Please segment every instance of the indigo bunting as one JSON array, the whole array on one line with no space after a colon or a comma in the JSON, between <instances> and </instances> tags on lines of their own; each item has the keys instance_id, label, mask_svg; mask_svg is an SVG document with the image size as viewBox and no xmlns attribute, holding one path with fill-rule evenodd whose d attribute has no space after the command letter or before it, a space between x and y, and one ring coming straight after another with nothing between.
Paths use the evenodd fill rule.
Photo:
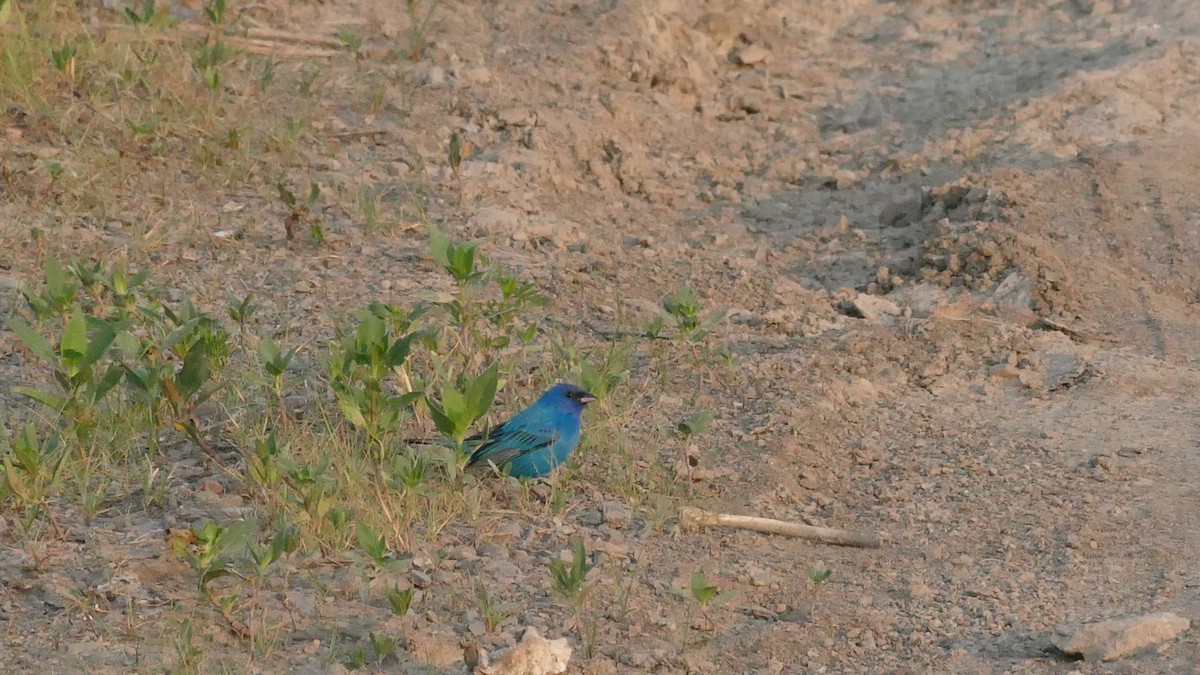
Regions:
<instances>
[{"instance_id":1,"label":"indigo bunting","mask_svg":"<svg viewBox=\"0 0 1200 675\"><path fill-rule=\"evenodd\" d=\"M538 478L548 475L574 451L580 439L581 414L587 404L597 399L581 388L571 384L562 383L554 386L533 404L503 423L465 440L464 447L472 451L466 467L493 465L501 471L506 469L511 476L521 478Z\"/></svg>"}]
</instances>

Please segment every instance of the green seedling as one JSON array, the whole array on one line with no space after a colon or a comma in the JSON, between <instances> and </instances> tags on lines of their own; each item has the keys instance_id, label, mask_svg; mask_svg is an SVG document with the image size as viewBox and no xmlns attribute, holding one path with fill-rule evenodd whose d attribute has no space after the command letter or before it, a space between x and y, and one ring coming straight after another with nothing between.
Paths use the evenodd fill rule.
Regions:
<instances>
[{"instance_id":1,"label":"green seedling","mask_svg":"<svg viewBox=\"0 0 1200 675\"><path fill-rule=\"evenodd\" d=\"M816 566L806 566L806 573L809 580L815 588L820 588L829 580L832 574L832 570L820 564Z\"/></svg>"},{"instance_id":2,"label":"green seedling","mask_svg":"<svg viewBox=\"0 0 1200 675\"><path fill-rule=\"evenodd\" d=\"M395 457L388 475L388 487L401 492L407 497L416 495L420 492L429 474L429 460L426 454L409 451L408 453Z\"/></svg>"},{"instance_id":3,"label":"green seedling","mask_svg":"<svg viewBox=\"0 0 1200 675\"><path fill-rule=\"evenodd\" d=\"M575 545L570 567L559 557L555 557L548 564L551 575L553 593L572 603L578 603L584 595L584 586L587 579L587 574L594 567L587 562L587 555L582 540L578 540Z\"/></svg>"},{"instance_id":4,"label":"green seedling","mask_svg":"<svg viewBox=\"0 0 1200 675\"><path fill-rule=\"evenodd\" d=\"M461 287L480 281L484 276L482 266L487 263L478 252L478 243L455 243L440 229L430 223L428 229L430 253L435 262L451 275Z\"/></svg>"},{"instance_id":5,"label":"green seedling","mask_svg":"<svg viewBox=\"0 0 1200 675\"><path fill-rule=\"evenodd\" d=\"M51 59L56 69L65 75L68 79L73 80L75 76L77 48L74 43L64 43L61 47L51 50Z\"/></svg>"},{"instance_id":6,"label":"green seedling","mask_svg":"<svg viewBox=\"0 0 1200 675\"><path fill-rule=\"evenodd\" d=\"M257 305L253 304L254 292L247 293L243 298L239 299L231 293L227 293L227 299L229 303L228 313L230 318L238 324L240 330L244 333L246 324L257 309Z\"/></svg>"},{"instance_id":7,"label":"green seedling","mask_svg":"<svg viewBox=\"0 0 1200 675\"><path fill-rule=\"evenodd\" d=\"M359 521L356 526L356 532L358 544L362 551L367 554L369 560L373 566L373 572L377 574L388 567L392 562L388 554L388 549L385 538L377 534L369 524L363 521Z\"/></svg>"},{"instance_id":8,"label":"green seedling","mask_svg":"<svg viewBox=\"0 0 1200 675\"><path fill-rule=\"evenodd\" d=\"M717 587L708 583L703 572L697 571L692 574L690 586L692 596L700 607L702 611L706 613L709 606L715 604L719 604L733 597L734 593L721 593Z\"/></svg>"},{"instance_id":9,"label":"green seedling","mask_svg":"<svg viewBox=\"0 0 1200 675\"><path fill-rule=\"evenodd\" d=\"M284 401L284 390L287 370L298 351L294 348L284 352L274 340L269 337L265 336L259 342L257 354L264 370L271 379L274 401L279 409L280 419L286 421L288 416Z\"/></svg>"},{"instance_id":10,"label":"green seedling","mask_svg":"<svg viewBox=\"0 0 1200 675\"><path fill-rule=\"evenodd\" d=\"M558 556L547 563L551 574L551 589L553 593L571 605L574 613L575 624L581 640L585 646L586 652L590 655L594 646L596 626L594 618L586 626L583 617L588 595L586 585L588 572L594 567L587 560L587 553L581 539L575 543L570 566Z\"/></svg>"},{"instance_id":11,"label":"green seedling","mask_svg":"<svg viewBox=\"0 0 1200 675\"><path fill-rule=\"evenodd\" d=\"M348 422L365 432L370 439L377 444L383 457L384 436L395 430L406 408L423 396L423 392L395 393L384 385L386 379L393 374L403 374L403 369L412 351L414 341L422 335L417 331L395 337L385 321L374 314L366 313L355 331L343 334L338 342L331 344L325 364L328 380L336 398L339 409Z\"/></svg>"},{"instance_id":12,"label":"green seedling","mask_svg":"<svg viewBox=\"0 0 1200 675\"><path fill-rule=\"evenodd\" d=\"M334 505L331 495L337 481L327 473L332 457L326 453L322 455L316 466L300 465L289 466L283 477L289 488L288 501L300 509L307 521L316 525L327 521Z\"/></svg>"},{"instance_id":13,"label":"green seedling","mask_svg":"<svg viewBox=\"0 0 1200 675\"><path fill-rule=\"evenodd\" d=\"M688 286L664 297L662 304L667 313L673 320L679 336L692 343L701 342L708 334L710 328L724 318L726 312L722 310L702 316L703 309L696 298L694 290Z\"/></svg>"},{"instance_id":14,"label":"green seedling","mask_svg":"<svg viewBox=\"0 0 1200 675\"><path fill-rule=\"evenodd\" d=\"M478 584L476 591L476 598L478 602L480 613L483 619L486 631L490 633L495 631L509 615L509 613L495 606L485 586Z\"/></svg>"},{"instance_id":15,"label":"green seedling","mask_svg":"<svg viewBox=\"0 0 1200 675\"><path fill-rule=\"evenodd\" d=\"M125 16L134 26L141 27L149 26L154 20L158 12L156 8L155 0L144 0L140 9L130 6L124 7Z\"/></svg>"},{"instance_id":16,"label":"green seedling","mask_svg":"<svg viewBox=\"0 0 1200 675\"><path fill-rule=\"evenodd\" d=\"M377 665L382 666L385 660L389 658L394 653L396 645L396 640L394 637L378 636L373 632L369 632L369 637L370 643L376 656Z\"/></svg>"},{"instance_id":17,"label":"green seedling","mask_svg":"<svg viewBox=\"0 0 1200 675\"><path fill-rule=\"evenodd\" d=\"M387 598L394 614L398 617L402 617L406 616L410 609L415 595L415 589L411 587L402 590L396 587L389 591Z\"/></svg>"},{"instance_id":18,"label":"green seedling","mask_svg":"<svg viewBox=\"0 0 1200 675\"><path fill-rule=\"evenodd\" d=\"M49 434L43 439L39 440L36 428L31 424L25 424L16 436L8 442L8 451L3 458L3 494L14 498L18 505L30 511L30 520L24 524L27 529L32 523L32 518L46 510L46 501L58 484L66 453L60 450L60 441L57 435Z\"/></svg>"},{"instance_id":19,"label":"green seedling","mask_svg":"<svg viewBox=\"0 0 1200 675\"><path fill-rule=\"evenodd\" d=\"M95 421L96 409L108 393L120 382L120 366L105 359L117 335L114 325L105 320L85 315L79 306L75 304L66 320L57 349L30 325L15 317L9 320L8 326L33 354L51 366L59 391L50 391L24 386L13 387L13 391L36 401L59 413L69 413L73 419L80 437L86 437Z\"/></svg>"},{"instance_id":20,"label":"green seedling","mask_svg":"<svg viewBox=\"0 0 1200 675\"><path fill-rule=\"evenodd\" d=\"M204 9L204 14L214 26L218 26L224 23L229 8L227 0L212 0Z\"/></svg>"},{"instance_id":21,"label":"green seedling","mask_svg":"<svg viewBox=\"0 0 1200 675\"><path fill-rule=\"evenodd\" d=\"M338 29L336 36L339 42L349 51L356 54L361 50L363 43L363 38L355 34L347 26L343 26Z\"/></svg>"},{"instance_id":22,"label":"green seedling","mask_svg":"<svg viewBox=\"0 0 1200 675\"><path fill-rule=\"evenodd\" d=\"M248 476L266 492L272 492L281 483L283 476L282 462L274 431L270 431L266 437L255 440L255 451L248 461Z\"/></svg>"},{"instance_id":23,"label":"green seedling","mask_svg":"<svg viewBox=\"0 0 1200 675\"><path fill-rule=\"evenodd\" d=\"M485 416L493 404L498 384L498 365L494 363L475 378L466 379L462 388L457 388L448 382L444 384L440 400L429 397L425 398L435 425L442 434L453 443L455 449L461 454L463 449L463 443L474 423Z\"/></svg>"},{"instance_id":24,"label":"green seedling","mask_svg":"<svg viewBox=\"0 0 1200 675\"><path fill-rule=\"evenodd\" d=\"M248 548L251 559L254 563L256 576L261 579L265 577L271 565L286 556L294 552L299 546L299 535L298 528L294 525L284 525L276 534L266 546L261 546L254 542L249 543Z\"/></svg>"},{"instance_id":25,"label":"green seedling","mask_svg":"<svg viewBox=\"0 0 1200 675\"><path fill-rule=\"evenodd\" d=\"M706 430L715 417L714 411L704 410L694 413L684 420L679 423L676 427L677 434L682 438L686 439L699 434Z\"/></svg>"},{"instance_id":26,"label":"green seedling","mask_svg":"<svg viewBox=\"0 0 1200 675\"><path fill-rule=\"evenodd\" d=\"M232 565L233 561L247 549L256 525L252 520L240 520L226 527L222 527L211 521L190 531L193 537L191 551L189 551L187 539L177 539L173 542L176 549L198 573L198 589L203 592L207 589L208 583L217 578L228 575L239 575Z\"/></svg>"},{"instance_id":27,"label":"green seedling","mask_svg":"<svg viewBox=\"0 0 1200 675\"><path fill-rule=\"evenodd\" d=\"M43 291L37 292L30 287L22 284L19 288L36 320L41 322L64 314L75 304L79 286L71 277L70 270L54 258L47 258L45 265L45 286Z\"/></svg>"},{"instance_id":28,"label":"green seedling","mask_svg":"<svg viewBox=\"0 0 1200 675\"><path fill-rule=\"evenodd\" d=\"M294 237L296 225L305 223L310 226L310 232L314 241L320 241L323 237L323 230L319 218L314 215L317 208L321 193L320 186L316 183L309 183L307 194L303 201L299 200L296 196L284 183L280 182L276 186L279 193L280 201L290 210L284 222L286 238L291 241Z\"/></svg>"},{"instance_id":29,"label":"green seedling","mask_svg":"<svg viewBox=\"0 0 1200 675\"><path fill-rule=\"evenodd\" d=\"M439 4L439 0L405 0L405 7L409 20L410 50L410 59L415 62L422 59L427 45L427 29Z\"/></svg>"}]
</instances>

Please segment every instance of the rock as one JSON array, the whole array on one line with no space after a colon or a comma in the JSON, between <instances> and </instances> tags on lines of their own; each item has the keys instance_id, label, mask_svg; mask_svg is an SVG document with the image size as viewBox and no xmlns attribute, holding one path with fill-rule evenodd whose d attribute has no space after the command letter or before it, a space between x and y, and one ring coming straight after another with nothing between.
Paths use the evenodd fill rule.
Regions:
<instances>
[{"instance_id":1,"label":"rock","mask_svg":"<svg viewBox=\"0 0 1200 675\"><path fill-rule=\"evenodd\" d=\"M465 69L461 74L462 79L472 84L481 85L490 85L493 79L491 71L487 67L478 66Z\"/></svg>"},{"instance_id":2,"label":"rock","mask_svg":"<svg viewBox=\"0 0 1200 675\"><path fill-rule=\"evenodd\" d=\"M992 299L998 306L1009 307L1016 309L1029 310L1033 308L1032 287L1028 279L1021 272L1013 272L1006 277L997 287L993 293Z\"/></svg>"},{"instance_id":3,"label":"rock","mask_svg":"<svg viewBox=\"0 0 1200 675\"><path fill-rule=\"evenodd\" d=\"M423 630L416 630L409 633L407 637L407 647L417 660L439 670L447 670L462 662L464 657L464 652L460 645L460 641L454 634L435 632L427 632Z\"/></svg>"},{"instance_id":4,"label":"rock","mask_svg":"<svg viewBox=\"0 0 1200 675\"><path fill-rule=\"evenodd\" d=\"M1089 624L1071 634L1061 634L1052 639L1052 644L1064 653L1082 656L1087 661L1113 661L1130 655L1138 651L1173 639L1190 627L1190 620L1171 613L1163 612Z\"/></svg>"},{"instance_id":5,"label":"rock","mask_svg":"<svg viewBox=\"0 0 1200 675\"><path fill-rule=\"evenodd\" d=\"M578 517L578 522L582 525L590 527L598 526L604 522L604 516L600 508L591 507L581 511Z\"/></svg>"},{"instance_id":6,"label":"rock","mask_svg":"<svg viewBox=\"0 0 1200 675\"><path fill-rule=\"evenodd\" d=\"M860 294L852 302L853 308L866 320L883 325L890 325L894 323L896 318L900 313L900 308L892 301L879 296Z\"/></svg>"},{"instance_id":7,"label":"rock","mask_svg":"<svg viewBox=\"0 0 1200 675\"><path fill-rule=\"evenodd\" d=\"M498 114L497 119L503 127L514 127L533 126L536 122L536 115L527 108L516 107L501 110Z\"/></svg>"},{"instance_id":8,"label":"rock","mask_svg":"<svg viewBox=\"0 0 1200 675\"><path fill-rule=\"evenodd\" d=\"M518 229L522 223L522 216L517 212L500 207L483 207L468 219L468 225L478 231L490 234L501 233L511 233Z\"/></svg>"},{"instance_id":9,"label":"rock","mask_svg":"<svg viewBox=\"0 0 1200 675\"><path fill-rule=\"evenodd\" d=\"M895 196L885 205L880 214L879 221L883 227L904 227L919 221L923 214L923 196L919 190L913 190L907 193Z\"/></svg>"},{"instance_id":10,"label":"rock","mask_svg":"<svg viewBox=\"0 0 1200 675\"><path fill-rule=\"evenodd\" d=\"M479 654L479 663L474 672L483 675L553 675L566 672L571 657L572 651L567 639L548 640L542 637L535 628L530 627L526 629L520 641L513 647L502 650L491 656Z\"/></svg>"},{"instance_id":11,"label":"rock","mask_svg":"<svg viewBox=\"0 0 1200 675\"><path fill-rule=\"evenodd\" d=\"M618 529L629 526L633 519L633 514L631 510L622 503L614 500L610 500L602 504L604 522L611 527Z\"/></svg>"},{"instance_id":12,"label":"rock","mask_svg":"<svg viewBox=\"0 0 1200 675\"><path fill-rule=\"evenodd\" d=\"M752 66L766 62L770 56L770 52L766 49L758 45L749 45L734 53L733 58L737 64L745 66Z\"/></svg>"}]
</instances>

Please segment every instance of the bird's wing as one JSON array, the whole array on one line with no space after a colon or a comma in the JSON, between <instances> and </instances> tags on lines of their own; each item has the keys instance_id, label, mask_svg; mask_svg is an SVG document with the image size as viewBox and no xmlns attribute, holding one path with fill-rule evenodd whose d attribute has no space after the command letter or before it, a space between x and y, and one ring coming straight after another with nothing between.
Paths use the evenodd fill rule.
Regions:
<instances>
[{"instance_id":1,"label":"bird's wing","mask_svg":"<svg viewBox=\"0 0 1200 675\"><path fill-rule=\"evenodd\" d=\"M549 447L557 440L559 433L538 433L522 430L507 430L502 427L491 431L483 443L472 453L468 466L481 462L490 462L498 467L521 456Z\"/></svg>"}]
</instances>

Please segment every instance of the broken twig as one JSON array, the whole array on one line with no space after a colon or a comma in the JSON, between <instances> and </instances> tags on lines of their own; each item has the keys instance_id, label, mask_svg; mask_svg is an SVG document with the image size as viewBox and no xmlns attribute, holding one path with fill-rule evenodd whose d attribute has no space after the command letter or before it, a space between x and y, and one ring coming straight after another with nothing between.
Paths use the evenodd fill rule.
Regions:
<instances>
[{"instance_id":1,"label":"broken twig","mask_svg":"<svg viewBox=\"0 0 1200 675\"><path fill-rule=\"evenodd\" d=\"M804 524L751 516L713 513L692 507L684 507L681 511L681 520L686 524L698 527L721 527L743 529L765 533L799 537L833 545L869 548L878 548L881 544L880 536L875 532L846 530L813 526Z\"/></svg>"}]
</instances>

